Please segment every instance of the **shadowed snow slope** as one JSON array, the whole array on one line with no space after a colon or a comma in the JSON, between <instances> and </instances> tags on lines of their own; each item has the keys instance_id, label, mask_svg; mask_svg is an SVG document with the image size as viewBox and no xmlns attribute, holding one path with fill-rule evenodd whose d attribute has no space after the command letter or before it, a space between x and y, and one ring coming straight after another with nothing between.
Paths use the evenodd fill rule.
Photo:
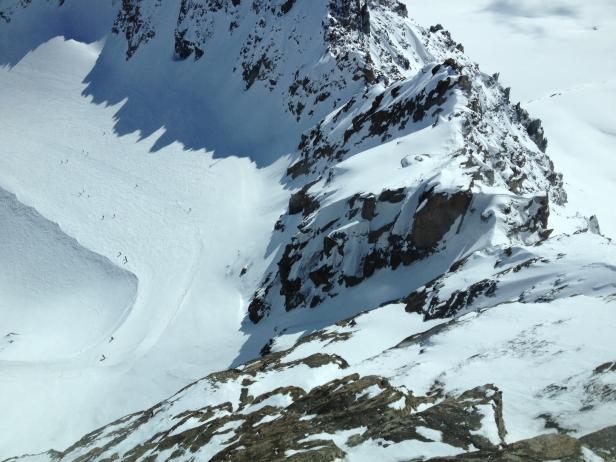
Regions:
<instances>
[{"instance_id":1,"label":"shadowed snow slope","mask_svg":"<svg viewBox=\"0 0 616 462\"><path fill-rule=\"evenodd\" d=\"M0 407L0 456L66 445L91 428L154 403L207 372L227 367L237 355L244 338L239 332L246 300L251 294L275 220L285 207L285 195L280 184L281 166L259 171L247 158L231 157L216 161L211 153L186 151L177 143L150 154L153 139L139 140L137 133L119 137L113 133L114 115L119 106L98 107L82 96L84 79L97 59L101 44L86 44L57 37L35 49L12 68L1 68L0 186L5 189L2 220L1 300ZM255 275L237 276L253 257ZM16 223L15 208L32 215ZM4 336L14 331L18 334L8 346ZM32 289L20 275L30 275ZM33 322L37 321L40 335L35 335ZM37 318L25 311L36 308ZM6 242L8 231L15 238ZM28 251L21 246L28 239ZM21 279L21 287L11 283Z\"/></svg>"}]
</instances>

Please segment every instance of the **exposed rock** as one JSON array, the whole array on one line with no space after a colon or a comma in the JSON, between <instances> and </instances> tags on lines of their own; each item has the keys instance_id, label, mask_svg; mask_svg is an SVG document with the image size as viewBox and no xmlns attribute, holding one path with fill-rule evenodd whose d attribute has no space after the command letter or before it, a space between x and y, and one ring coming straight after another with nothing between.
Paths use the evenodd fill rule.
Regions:
<instances>
[{"instance_id":1,"label":"exposed rock","mask_svg":"<svg viewBox=\"0 0 616 462\"><path fill-rule=\"evenodd\" d=\"M497 286L497 282L492 280L483 280L473 284L465 290L457 290L445 301L440 301L437 295L433 296L429 305L424 307L425 319L443 318L452 316L472 305L479 295L492 296L496 290Z\"/></svg>"},{"instance_id":2,"label":"exposed rock","mask_svg":"<svg viewBox=\"0 0 616 462\"><path fill-rule=\"evenodd\" d=\"M247 310L248 310L249 319L254 323L256 323L264 317L268 313L270 308L268 304L264 302L262 298L255 296L250 302Z\"/></svg>"},{"instance_id":3,"label":"exposed rock","mask_svg":"<svg viewBox=\"0 0 616 462\"><path fill-rule=\"evenodd\" d=\"M471 203L472 195L467 190L450 195L443 193L434 194L429 192L420 197L418 209L415 214L411 236L412 241L420 250L430 250L434 248L456 221L464 216Z\"/></svg>"},{"instance_id":4,"label":"exposed rock","mask_svg":"<svg viewBox=\"0 0 616 462\"><path fill-rule=\"evenodd\" d=\"M307 191L311 185L309 184L301 189L301 190L291 195L289 202L288 208L288 212L291 216L302 212L306 216L313 212L319 208L319 202L307 192Z\"/></svg>"},{"instance_id":5,"label":"exposed rock","mask_svg":"<svg viewBox=\"0 0 616 462\"><path fill-rule=\"evenodd\" d=\"M295 3L296 0L286 0L280 7L281 11L283 14L287 14L291 9Z\"/></svg>"},{"instance_id":6,"label":"exposed rock","mask_svg":"<svg viewBox=\"0 0 616 462\"><path fill-rule=\"evenodd\" d=\"M241 380L245 386L241 389L240 408L234 411L230 403L186 411L170 417L154 436L131 447L127 438L135 432L146 431L149 422L172 405L172 401L162 403L147 411L129 416L91 433L63 452L53 452L57 460L100 460L104 453L106 460L136 460L147 454L158 454L168 451L176 458L193 457L224 434L226 442L209 460L216 461L290 460L307 461L333 461L345 456L345 452L327 435L357 429L347 442L348 446L356 446L369 439L379 439L393 443L411 440L430 441L417 428L428 428L443 433L444 442L463 449L474 445L481 448L493 448L495 444L475 433L481 428L483 419L496 419L489 425L501 425L501 408L500 393L491 385L476 388L438 403L434 397L414 397L394 387L383 377L352 374L320 385L307 392L297 387L280 387L256 396L250 396L251 378L258 370L293 367L293 363L274 365L281 360L281 355L274 355L248 365L242 372L236 371L232 374L212 375L205 379L213 384L220 380ZM286 396L290 404L282 407L268 404L272 398ZM495 411L491 417L479 412L479 406L491 405ZM425 411L412 412L421 403L431 405ZM325 364L326 355L320 355L315 367ZM78 459L73 459L73 454L82 454ZM303 362L310 364L311 359L307 358Z\"/></svg>"},{"instance_id":7,"label":"exposed rock","mask_svg":"<svg viewBox=\"0 0 616 462\"><path fill-rule=\"evenodd\" d=\"M586 460L581 453L581 443L576 439L567 435L557 434L551 434L520 441L504 447L503 449L487 450L462 454L454 457L434 458L427 460L430 462L466 461L471 462L490 461L497 462L543 462L560 460L565 462L583 462Z\"/></svg>"},{"instance_id":8,"label":"exposed rock","mask_svg":"<svg viewBox=\"0 0 616 462\"><path fill-rule=\"evenodd\" d=\"M141 45L150 41L156 34L155 30L152 24L152 15L155 10L160 7L162 0L157 0L152 4L145 6L136 0L123 0L121 8L112 28L113 34L123 34L127 42L126 59L130 59Z\"/></svg>"},{"instance_id":9,"label":"exposed rock","mask_svg":"<svg viewBox=\"0 0 616 462\"><path fill-rule=\"evenodd\" d=\"M580 438L580 442L594 451L598 455L604 458L608 462L612 462L616 461L616 426L612 426L584 436Z\"/></svg>"}]
</instances>

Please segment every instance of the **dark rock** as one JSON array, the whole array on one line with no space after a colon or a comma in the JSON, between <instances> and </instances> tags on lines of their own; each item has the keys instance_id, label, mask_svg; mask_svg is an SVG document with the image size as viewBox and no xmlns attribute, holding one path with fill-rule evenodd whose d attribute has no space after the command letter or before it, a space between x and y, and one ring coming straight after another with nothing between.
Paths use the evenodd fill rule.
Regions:
<instances>
[{"instance_id":1,"label":"dark rock","mask_svg":"<svg viewBox=\"0 0 616 462\"><path fill-rule=\"evenodd\" d=\"M289 202L288 209L288 213L292 216L301 212L306 216L318 209L320 204L317 200L310 195L307 191L311 185L308 185L299 191L291 195Z\"/></svg>"},{"instance_id":2,"label":"dark rock","mask_svg":"<svg viewBox=\"0 0 616 462\"><path fill-rule=\"evenodd\" d=\"M394 190L383 190L379 196L378 201L382 202L397 203L401 202L406 196L406 192L405 188L401 188Z\"/></svg>"},{"instance_id":3,"label":"dark rock","mask_svg":"<svg viewBox=\"0 0 616 462\"><path fill-rule=\"evenodd\" d=\"M323 285L330 286L332 279L335 274L332 270L332 266L324 265L318 269L309 273L309 277L316 287Z\"/></svg>"},{"instance_id":4,"label":"dark rock","mask_svg":"<svg viewBox=\"0 0 616 462\"><path fill-rule=\"evenodd\" d=\"M602 364L594 369L593 373L596 374L601 374L609 372L616 372L616 361L610 361L612 362L607 362Z\"/></svg>"},{"instance_id":5,"label":"dark rock","mask_svg":"<svg viewBox=\"0 0 616 462\"><path fill-rule=\"evenodd\" d=\"M430 250L434 249L458 218L463 217L470 205L472 200L472 194L468 191L461 191L450 195L443 193L439 193L435 194L429 193L420 198L418 211L415 214L411 237L412 241L417 248L424 250Z\"/></svg>"},{"instance_id":6,"label":"dark rock","mask_svg":"<svg viewBox=\"0 0 616 462\"><path fill-rule=\"evenodd\" d=\"M243 71L242 75L244 80L246 84L246 90L250 89L257 79L262 80L266 77L266 73L263 72L269 70L274 66L272 62L267 55L263 54L257 62L251 65L249 64L243 63Z\"/></svg>"},{"instance_id":7,"label":"dark rock","mask_svg":"<svg viewBox=\"0 0 616 462\"><path fill-rule=\"evenodd\" d=\"M401 301L406 304L405 311L412 313L422 313L427 300L427 294L425 290L413 292Z\"/></svg>"},{"instance_id":8,"label":"dark rock","mask_svg":"<svg viewBox=\"0 0 616 462\"><path fill-rule=\"evenodd\" d=\"M370 33L370 16L368 8L368 4L367 2L362 5L360 12L360 29L365 35L369 35Z\"/></svg>"},{"instance_id":9,"label":"dark rock","mask_svg":"<svg viewBox=\"0 0 616 462\"><path fill-rule=\"evenodd\" d=\"M249 319L255 324L259 322L270 310L270 306L262 299L258 297L254 297L249 304L248 309Z\"/></svg>"},{"instance_id":10,"label":"dark rock","mask_svg":"<svg viewBox=\"0 0 616 462\"><path fill-rule=\"evenodd\" d=\"M123 33L127 43L126 60L130 59L141 45L150 41L155 35L155 31L150 23L149 19L142 15L141 6L139 0L124 0L112 27L112 32L115 34Z\"/></svg>"},{"instance_id":11,"label":"dark rock","mask_svg":"<svg viewBox=\"0 0 616 462\"><path fill-rule=\"evenodd\" d=\"M269 339L267 343L261 348L260 353L261 356L265 356L270 354L274 343L274 339Z\"/></svg>"},{"instance_id":12,"label":"dark rock","mask_svg":"<svg viewBox=\"0 0 616 462\"><path fill-rule=\"evenodd\" d=\"M280 7L281 11L283 14L287 14L291 9L295 3L295 0L286 0Z\"/></svg>"},{"instance_id":13,"label":"dark rock","mask_svg":"<svg viewBox=\"0 0 616 462\"><path fill-rule=\"evenodd\" d=\"M436 295L433 297L429 306L425 311L425 319L443 318L452 316L464 309L472 305L475 300L481 295L489 297L493 295L497 288L497 281L486 279L473 284L468 288L464 290L458 290L453 293L446 302L441 302Z\"/></svg>"},{"instance_id":14,"label":"dark rock","mask_svg":"<svg viewBox=\"0 0 616 462\"><path fill-rule=\"evenodd\" d=\"M616 461L616 426L612 426L584 436L580 438L581 442L607 461L611 462Z\"/></svg>"},{"instance_id":15,"label":"dark rock","mask_svg":"<svg viewBox=\"0 0 616 462\"><path fill-rule=\"evenodd\" d=\"M376 203L376 199L374 195L371 194L361 198L362 202L361 217L366 220L372 220L375 216Z\"/></svg>"},{"instance_id":16,"label":"dark rock","mask_svg":"<svg viewBox=\"0 0 616 462\"><path fill-rule=\"evenodd\" d=\"M563 434L549 434L517 442L507 446L502 449L491 449L467 453L452 457L443 457L428 459L428 462L450 462L457 461L478 462L482 461L503 462L546 462L550 461L577 462L583 462L586 460L581 453L581 444L577 439Z\"/></svg>"}]
</instances>

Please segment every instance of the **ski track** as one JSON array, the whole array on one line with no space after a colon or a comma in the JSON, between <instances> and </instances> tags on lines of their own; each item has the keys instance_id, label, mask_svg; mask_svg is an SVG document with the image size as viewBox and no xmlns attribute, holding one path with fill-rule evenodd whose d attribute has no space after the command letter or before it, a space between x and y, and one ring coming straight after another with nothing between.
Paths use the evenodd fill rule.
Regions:
<instances>
[{"instance_id":1,"label":"ski track","mask_svg":"<svg viewBox=\"0 0 616 462\"><path fill-rule=\"evenodd\" d=\"M237 354L244 337L239 333L243 300L248 300L250 282L237 282L242 263L235 255L264 255L271 225L281 211L261 208L260 201L276 198L283 208L285 192L271 177L280 177L279 164L260 170L250 160L232 157L213 160L213 152L185 151L177 142L153 154L149 150L157 134L141 141L139 133L118 137L113 130L115 108L96 105L82 95L83 81L97 57L101 46L54 38L34 51L13 67L0 69L0 83L14 90L0 93L1 119L0 143L9 148L0 155L0 187L16 195L16 199L59 227L88 252L99 254L120 271L130 271L138 281L134 297L106 331L99 333L73 354L41 361L0 350L0 405L5 411L0 423L0 457L22 452L65 446L84 432L123 415L151 405L209 371L226 368ZM29 405L18 408L9 404L17 393L28 397ZM209 337L205 345L216 345L216 351L203 351L197 338ZM70 335L72 326L67 324L57 335ZM0 336L15 330L3 323ZM32 135L23 137L22 126L30 126ZM29 436L34 432L48 435L34 440ZM84 402L99 401L84 412ZM62 139L54 135L58 125L62 127ZM15 304L3 310L19 309Z\"/></svg>"}]
</instances>

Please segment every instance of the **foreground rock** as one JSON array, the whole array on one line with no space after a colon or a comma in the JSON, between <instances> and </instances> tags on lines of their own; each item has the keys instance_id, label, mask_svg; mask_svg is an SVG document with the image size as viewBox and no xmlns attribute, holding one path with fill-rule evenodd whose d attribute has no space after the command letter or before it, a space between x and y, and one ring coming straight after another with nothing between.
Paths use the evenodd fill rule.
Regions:
<instances>
[{"instance_id":1,"label":"foreground rock","mask_svg":"<svg viewBox=\"0 0 616 462\"><path fill-rule=\"evenodd\" d=\"M403 386L393 384L399 369L391 355L400 353L402 362L416 347L431 342L443 342L439 338L445 330L455 328L456 322L421 333L403 341L397 347L352 365L341 356L323 351L334 347L339 349L362 333L359 326L368 314L341 323L334 329L328 329L303 337L290 349L275 352L237 368L212 374L182 390L172 397L147 410L120 419L87 435L65 450L8 460L67 461L102 461L201 460L224 461L282 460L311 461L362 460L370 455L381 454L383 460L480 461L487 460L508 462L525 461L614 461L616 427L609 427L578 438L565 433L550 433L511 443L503 408L508 396L492 384L477 386L462 392L451 393L440 380L435 380L425 394L415 394ZM367 375L361 371L387 359L386 375ZM597 366L598 374L610 374L610 364Z\"/></svg>"},{"instance_id":2,"label":"foreground rock","mask_svg":"<svg viewBox=\"0 0 616 462\"><path fill-rule=\"evenodd\" d=\"M480 451L460 455L455 457L437 458L428 459L432 462L448 462L459 461L478 462L482 461L505 462L537 462L550 461L573 462L586 462L590 460L601 460L610 462L616 460L616 427L609 427L578 439L564 434L548 434L510 444L496 450Z\"/></svg>"}]
</instances>

